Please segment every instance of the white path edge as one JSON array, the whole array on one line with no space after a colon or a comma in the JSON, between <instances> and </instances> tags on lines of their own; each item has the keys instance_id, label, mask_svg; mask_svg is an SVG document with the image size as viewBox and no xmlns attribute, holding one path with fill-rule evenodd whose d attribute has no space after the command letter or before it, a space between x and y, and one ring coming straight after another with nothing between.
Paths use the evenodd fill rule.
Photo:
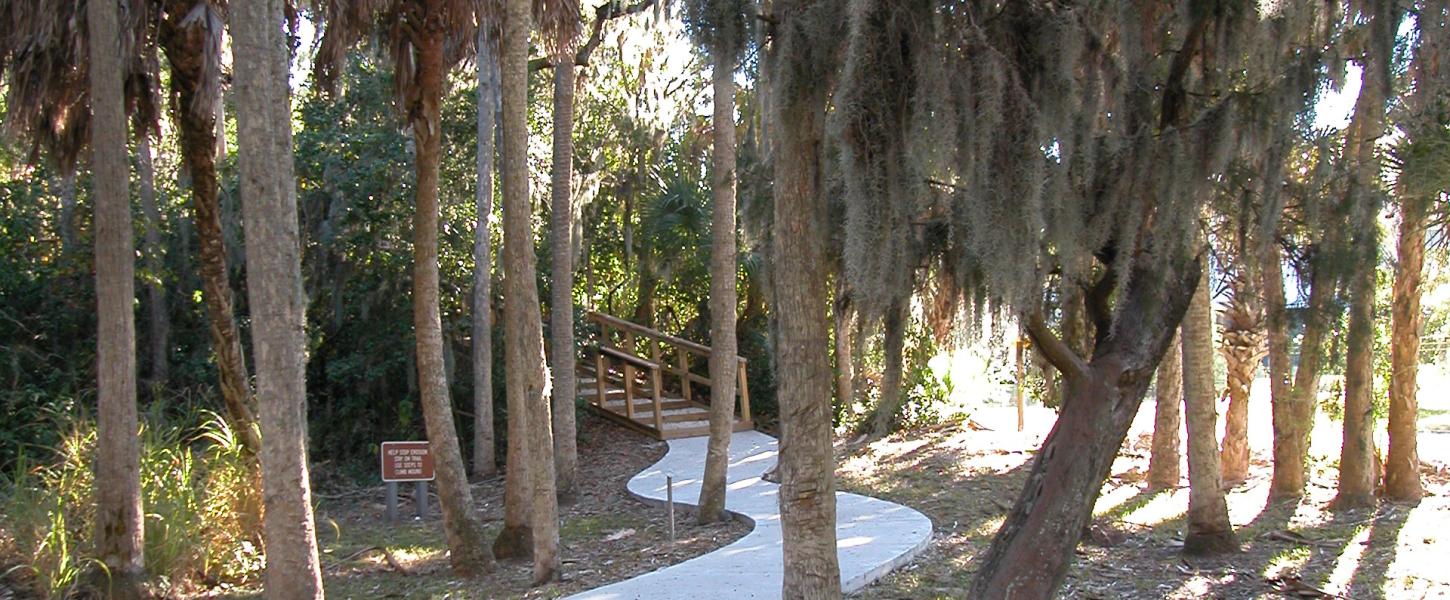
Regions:
<instances>
[{"instance_id":1,"label":"white path edge","mask_svg":"<svg viewBox=\"0 0 1450 600\"><path fill-rule=\"evenodd\" d=\"M568 600L696 600L752 598L779 598L782 585L782 536L777 497L779 486L759 478L776 463L777 439L753 430L732 434L727 482L726 509L754 524L750 534L718 550L663 569L571 596ZM843 593L853 592L910 561L929 544L933 527L929 519L915 510L886 501L850 493L837 492L837 541ZM631 479L626 486L632 494L649 503L658 504L666 499L666 475L675 477L675 503L697 505L708 437L670 440L666 456Z\"/></svg>"}]
</instances>

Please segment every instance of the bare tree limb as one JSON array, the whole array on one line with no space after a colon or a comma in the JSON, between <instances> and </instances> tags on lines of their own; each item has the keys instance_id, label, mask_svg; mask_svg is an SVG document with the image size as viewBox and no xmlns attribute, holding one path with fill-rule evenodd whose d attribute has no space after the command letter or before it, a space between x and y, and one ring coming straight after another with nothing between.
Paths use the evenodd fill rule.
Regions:
<instances>
[{"instance_id":1,"label":"bare tree limb","mask_svg":"<svg viewBox=\"0 0 1450 600\"><path fill-rule=\"evenodd\" d=\"M1040 311L1035 311L1028 316L1024 326L1033 343L1047 360L1065 376L1076 377L1085 375L1088 370L1088 364L1061 340L1046 323Z\"/></svg>"}]
</instances>

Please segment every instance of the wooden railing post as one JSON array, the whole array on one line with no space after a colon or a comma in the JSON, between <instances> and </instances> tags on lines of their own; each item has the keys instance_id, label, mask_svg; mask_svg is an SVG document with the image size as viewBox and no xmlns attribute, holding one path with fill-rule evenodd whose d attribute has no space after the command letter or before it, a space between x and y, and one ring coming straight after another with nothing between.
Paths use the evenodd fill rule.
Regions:
<instances>
[{"instance_id":1,"label":"wooden railing post","mask_svg":"<svg viewBox=\"0 0 1450 600\"><path fill-rule=\"evenodd\" d=\"M656 367L651 369L652 382L653 410L653 419L655 430L661 434L664 434L662 408L661 376L660 368Z\"/></svg>"},{"instance_id":2,"label":"wooden railing post","mask_svg":"<svg viewBox=\"0 0 1450 600\"><path fill-rule=\"evenodd\" d=\"M596 391L596 406L602 409L607 408L606 384L607 382L607 371L605 367L604 355L602 351L596 351L595 361L596 375L595 381Z\"/></svg>"},{"instance_id":3,"label":"wooden railing post","mask_svg":"<svg viewBox=\"0 0 1450 600\"><path fill-rule=\"evenodd\" d=\"M689 366L689 352L676 344L676 351L678 355L678 375L681 381L683 399L688 402L692 400L692 385L689 377L690 373Z\"/></svg>"},{"instance_id":4,"label":"wooden railing post","mask_svg":"<svg viewBox=\"0 0 1450 600\"><path fill-rule=\"evenodd\" d=\"M744 358L740 358L738 366L738 383L740 398L741 420L747 423L752 423L750 407L750 400L748 386L747 362Z\"/></svg>"},{"instance_id":5,"label":"wooden railing post","mask_svg":"<svg viewBox=\"0 0 1450 600\"><path fill-rule=\"evenodd\" d=\"M630 419L634 419L634 406L633 402L634 396L633 392L634 366L628 361L622 361L623 365L624 380L623 384L625 395L625 414Z\"/></svg>"},{"instance_id":6,"label":"wooden railing post","mask_svg":"<svg viewBox=\"0 0 1450 600\"><path fill-rule=\"evenodd\" d=\"M660 347L658 338L649 337L651 357L651 361L657 364L661 364L660 357ZM652 379L652 385L655 390L655 395L659 396L660 375L657 371Z\"/></svg>"}]
</instances>

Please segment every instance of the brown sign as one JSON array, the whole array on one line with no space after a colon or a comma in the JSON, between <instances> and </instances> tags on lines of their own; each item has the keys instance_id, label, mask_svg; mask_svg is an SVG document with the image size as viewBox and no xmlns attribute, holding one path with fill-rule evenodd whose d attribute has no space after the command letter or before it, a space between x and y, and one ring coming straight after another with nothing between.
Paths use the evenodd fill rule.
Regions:
<instances>
[{"instance_id":1,"label":"brown sign","mask_svg":"<svg viewBox=\"0 0 1450 600\"><path fill-rule=\"evenodd\" d=\"M384 482L430 481L434 479L434 461L427 441L388 441L382 443L380 454L382 477Z\"/></svg>"}]
</instances>

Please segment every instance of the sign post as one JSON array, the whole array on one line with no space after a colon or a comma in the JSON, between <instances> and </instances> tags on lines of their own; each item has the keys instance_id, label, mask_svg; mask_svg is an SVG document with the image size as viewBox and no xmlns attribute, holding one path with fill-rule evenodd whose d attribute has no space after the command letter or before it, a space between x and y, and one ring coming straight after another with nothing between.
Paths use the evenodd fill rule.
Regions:
<instances>
[{"instance_id":1,"label":"sign post","mask_svg":"<svg viewBox=\"0 0 1450 600\"><path fill-rule=\"evenodd\" d=\"M386 441L381 444L380 456L381 476L386 485L386 509L388 522L398 521L398 482L415 482L415 503L417 516L421 519L427 518L428 496L428 481L433 480L435 475L434 462L428 441Z\"/></svg>"}]
</instances>

